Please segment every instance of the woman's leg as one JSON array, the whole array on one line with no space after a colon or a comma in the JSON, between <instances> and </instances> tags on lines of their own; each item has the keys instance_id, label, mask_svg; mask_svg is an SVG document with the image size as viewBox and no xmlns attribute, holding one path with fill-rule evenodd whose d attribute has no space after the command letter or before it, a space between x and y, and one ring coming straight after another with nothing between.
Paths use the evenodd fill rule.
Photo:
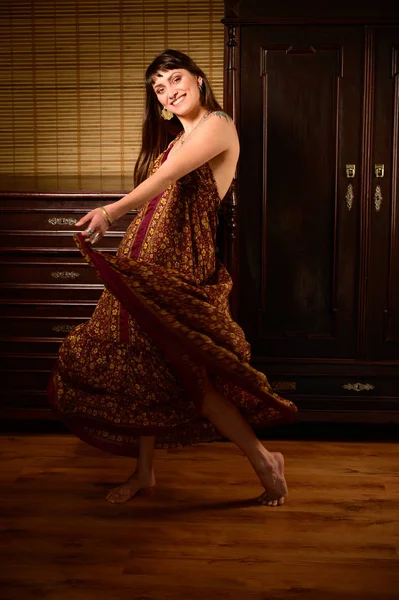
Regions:
<instances>
[{"instance_id":1,"label":"woman's leg","mask_svg":"<svg viewBox=\"0 0 399 600\"><path fill-rule=\"evenodd\" d=\"M209 381L204 395L203 414L218 430L224 436L228 438L239 447L249 460L265 490L258 500L263 503L274 506L283 504L288 492L284 474L284 457L279 453L267 451L258 439L251 428L235 405L214 389ZM130 499L141 489L149 488L155 486L155 478L152 464L154 451L155 436L141 436L140 441L140 451L135 472L124 484L113 489L108 493L107 498L111 503L123 503Z\"/></svg>"},{"instance_id":2,"label":"woman's leg","mask_svg":"<svg viewBox=\"0 0 399 600\"><path fill-rule=\"evenodd\" d=\"M238 446L247 457L265 489L259 500L264 504L275 506L283 504L285 498L289 495L284 475L284 459L282 454L266 450L240 412L235 404L216 391L208 379L205 392L202 413L216 428L221 434L229 439Z\"/></svg>"},{"instance_id":3,"label":"woman's leg","mask_svg":"<svg viewBox=\"0 0 399 600\"><path fill-rule=\"evenodd\" d=\"M140 439L139 454L136 471L141 474L145 475L149 473L153 472L153 460L154 454L155 436L141 436Z\"/></svg>"},{"instance_id":4,"label":"woman's leg","mask_svg":"<svg viewBox=\"0 0 399 600\"><path fill-rule=\"evenodd\" d=\"M124 503L134 496L141 489L147 489L155 486L155 477L153 467L153 463L155 436L140 436L139 456L137 460L136 469L126 482L119 486L109 491L105 499L112 503Z\"/></svg>"}]
</instances>

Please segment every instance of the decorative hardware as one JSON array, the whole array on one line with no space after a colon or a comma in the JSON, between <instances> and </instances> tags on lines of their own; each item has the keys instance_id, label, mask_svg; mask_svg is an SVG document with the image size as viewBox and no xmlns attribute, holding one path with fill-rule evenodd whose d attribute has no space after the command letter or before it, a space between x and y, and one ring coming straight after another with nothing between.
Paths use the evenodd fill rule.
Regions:
<instances>
[{"instance_id":1,"label":"decorative hardware","mask_svg":"<svg viewBox=\"0 0 399 600\"><path fill-rule=\"evenodd\" d=\"M237 76L236 59L238 42L236 40L236 26L228 26L228 41L226 42L227 50L226 84L227 96L228 105L224 108L231 114L234 122L236 122L237 116L237 111L235 94L237 82Z\"/></svg>"},{"instance_id":2,"label":"decorative hardware","mask_svg":"<svg viewBox=\"0 0 399 600\"><path fill-rule=\"evenodd\" d=\"M379 185L377 185L375 190L374 199L374 203L376 211L378 212L380 211L383 199L381 188Z\"/></svg>"},{"instance_id":3,"label":"decorative hardware","mask_svg":"<svg viewBox=\"0 0 399 600\"><path fill-rule=\"evenodd\" d=\"M347 178L355 178L356 168L355 164L347 164L346 167L346 174Z\"/></svg>"},{"instance_id":4,"label":"decorative hardware","mask_svg":"<svg viewBox=\"0 0 399 600\"><path fill-rule=\"evenodd\" d=\"M367 384L357 383L353 384L349 383L342 386L346 390L359 392L362 391L369 391L375 389L375 386L371 384L365 383Z\"/></svg>"},{"instance_id":5,"label":"decorative hardware","mask_svg":"<svg viewBox=\"0 0 399 600\"><path fill-rule=\"evenodd\" d=\"M311 45L307 47L298 47L294 48L291 44L285 51L287 55L291 54L296 55L311 55L316 54L316 52L315 48Z\"/></svg>"},{"instance_id":6,"label":"decorative hardware","mask_svg":"<svg viewBox=\"0 0 399 600\"><path fill-rule=\"evenodd\" d=\"M55 279L75 279L81 276L80 275L79 273L74 271L56 271L51 273L51 277Z\"/></svg>"},{"instance_id":7,"label":"decorative hardware","mask_svg":"<svg viewBox=\"0 0 399 600\"><path fill-rule=\"evenodd\" d=\"M79 220L74 218L60 217L52 217L48 219L48 223L52 225L67 225L71 226L76 224Z\"/></svg>"},{"instance_id":8,"label":"decorative hardware","mask_svg":"<svg viewBox=\"0 0 399 600\"><path fill-rule=\"evenodd\" d=\"M272 387L274 391L281 392L287 392L296 391L296 382L290 381L277 381L272 383Z\"/></svg>"},{"instance_id":9,"label":"decorative hardware","mask_svg":"<svg viewBox=\"0 0 399 600\"><path fill-rule=\"evenodd\" d=\"M353 186L352 184L348 184L347 189L346 196L345 194L346 202L346 203L348 210L351 210L353 205L354 195Z\"/></svg>"},{"instance_id":10,"label":"decorative hardware","mask_svg":"<svg viewBox=\"0 0 399 600\"><path fill-rule=\"evenodd\" d=\"M384 176L384 164L376 164L375 167L375 176L378 178L383 178Z\"/></svg>"},{"instance_id":11,"label":"decorative hardware","mask_svg":"<svg viewBox=\"0 0 399 600\"><path fill-rule=\"evenodd\" d=\"M71 331L75 327L74 325L58 324L56 326L55 324L52 328L53 331L59 333L67 333Z\"/></svg>"}]
</instances>

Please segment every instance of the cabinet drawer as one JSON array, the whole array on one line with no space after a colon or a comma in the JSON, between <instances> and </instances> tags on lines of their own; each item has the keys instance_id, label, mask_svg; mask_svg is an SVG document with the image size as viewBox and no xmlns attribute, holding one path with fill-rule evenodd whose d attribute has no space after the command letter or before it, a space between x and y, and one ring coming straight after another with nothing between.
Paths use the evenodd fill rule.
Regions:
<instances>
[{"instance_id":1,"label":"cabinet drawer","mask_svg":"<svg viewBox=\"0 0 399 600\"><path fill-rule=\"evenodd\" d=\"M3 336L28 337L51 337L58 338L66 336L74 327L88 320L87 318L77 317L60 318L52 317L0 317L0 329Z\"/></svg>"},{"instance_id":2,"label":"cabinet drawer","mask_svg":"<svg viewBox=\"0 0 399 600\"><path fill-rule=\"evenodd\" d=\"M313 376L281 375L274 377L269 375L269 380L274 390L283 396L289 396L295 401L296 396L332 397L345 399L346 398L354 399L380 396L389 397L399 397L399 378L372 377L356 376Z\"/></svg>"},{"instance_id":3,"label":"cabinet drawer","mask_svg":"<svg viewBox=\"0 0 399 600\"><path fill-rule=\"evenodd\" d=\"M0 261L0 296L3 305L13 300L24 301L35 300L39 302L55 300L73 300L75 305L81 301L93 301L98 299L102 292L104 286L95 269L88 264L81 255L67 261L58 256L54 257L38 258L34 256L15 257L17 256L3 257Z\"/></svg>"},{"instance_id":4,"label":"cabinet drawer","mask_svg":"<svg viewBox=\"0 0 399 600\"><path fill-rule=\"evenodd\" d=\"M0 356L1 371L23 371L27 369L38 371L46 371L51 372L57 360L57 354L43 354L5 353L1 353Z\"/></svg>"},{"instance_id":5,"label":"cabinet drawer","mask_svg":"<svg viewBox=\"0 0 399 600\"><path fill-rule=\"evenodd\" d=\"M80 284L101 283L101 280L97 274L96 270L87 263L83 257L78 257L72 261L63 261L59 257L42 260L37 258L33 259L16 260L13 256L9 260L0 260L0 280L2 285L19 284L47 284L78 283Z\"/></svg>"},{"instance_id":6,"label":"cabinet drawer","mask_svg":"<svg viewBox=\"0 0 399 600\"><path fill-rule=\"evenodd\" d=\"M10 356L17 356L21 355L25 357L33 355L43 355L56 357L58 353L60 345L64 338L60 335L58 338L44 337L32 338L12 336L0 336L0 354L4 354Z\"/></svg>"},{"instance_id":7,"label":"cabinet drawer","mask_svg":"<svg viewBox=\"0 0 399 600\"><path fill-rule=\"evenodd\" d=\"M27 233L32 231L49 232L68 232L72 234L79 230L74 226L87 212L99 206L99 201L92 201L88 203L86 202L86 206L77 208L67 206L54 208L43 207L39 207L32 209L20 207L8 207L0 206L1 220L1 230L23 233ZM124 232L137 213L136 211L125 215L113 223L110 232Z\"/></svg>"},{"instance_id":8,"label":"cabinet drawer","mask_svg":"<svg viewBox=\"0 0 399 600\"><path fill-rule=\"evenodd\" d=\"M77 254L81 254L74 241L73 236L77 231L73 231L59 231L55 232L37 231L18 231L14 232L6 231L0 231L0 252L4 253L37 252L48 253L52 251ZM117 232L113 231L108 233L94 246L98 250L103 250L115 252L123 238L124 232Z\"/></svg>"},{"instance_id":9,"label":"cabinet drawer","mask_svg":"<svg viewBox=\"0 0 399 600\"><path fill-rule=\"evenodd\" d=\"M31 284L27 283L23 284L6 284L4 283L0 285L0 298L6 301L22 300L27 301L69 301L73 302L84 301L97 301L100 297L104 288L103 284L70 284L66 283L50 284Z\"/></svg>"},{"instance_id":10,"label":"cabinet drawer","mask_svg":"<svg viewBox=\"0 0 399 600\"><path fill-rule=\"evenodd\" d=\"M0 408L3 418L7 418L8 414L12 413L12 418L19 417L18 413L21 412L21 419L23 416L22 411L33 409L31 410L43 409L48 410L50 416L51 412L47 398L46 388L39 390L21 390L13 388L9 390L0 390ZM48 418L43 413L42 418Z\"/></svg>"},{"instance_id":11,"label":"cabinet drawer","mask_svg":"<svg viewBox=\"0 0 399 600\"><path fill-rule=\"evenodd\" d=\"M47 386L51 374L51 370L30 370L27 368L24 370L4 370L1 372L2 384L0 392L0 407L3 413L7 410L15 410L37 408L49 408L47 397Z\"/></svg>"},{"instance_id":12,"label":"cabinet drawer","mask_svg":"<svg viewBox=\"0 0 399 600\"><path fill-rule=\"evenodd\" d=\"M11 390L20 391L27 390L25 391L41 392L46 391L51 372L46 370L41 371L29 370L22 371L18 370L4 370L1 372L2 382L2 391Z\"/></svg>"},{"instance_id":13,"label":"cabinet drawer","mask_svg":"<svg viewBox=\"0 0 399 600\"><path fill-rule=\"evenodd\" d=\"M77 325L86 321L90 318L97 304L93 302L80 303L76 302L67 303L65 302L40 302L42 303L22 302L20 300L12 303L0 302L0 329L2 336L22 338L25 337L29 338L52 337L58 338L63 337Z\"/></svg>"},{"instance_id":14,"label":"cabinet drawer","mask_svg":"<svg viewBox=\"0 0 399 600\"><path fill-rule=\"evenodd\" d=\"M62 318L75 317L89 318L92 314L96 306L96 302L46 302L48 301L35 302L16 300L12 302L0 301L0 316L4 318L24 317Z\"/></svg>"}]
</instances>

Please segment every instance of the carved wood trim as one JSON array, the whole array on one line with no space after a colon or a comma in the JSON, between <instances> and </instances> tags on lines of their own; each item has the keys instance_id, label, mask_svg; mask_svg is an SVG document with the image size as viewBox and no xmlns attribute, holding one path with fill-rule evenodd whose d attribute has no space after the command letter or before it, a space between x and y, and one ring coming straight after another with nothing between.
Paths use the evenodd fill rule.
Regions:
<instances>
[{"instance_id":1,"label":"carved wood trim","mask_svg":"<svg viewBox=\"0 0 399 600\"><path fill-rule=\"evenodd\" d=\"M338 286L337 282L338 266L338 235L339 207L341 198L339 196L340 187L339 184L339 154L340 150L339 143L340 105L341 81L344 75L344 70L343 51L341 46L338 50L338 67L336 75L335 113L334 125L335 141L335 164L334 183L335 187L334 200L334 214L333 237L333 254L331 296L331 307L334 321L333 325L334 329L334 337L336 334L337 318L338 306L337 308L338 299L337 301Z\"/></svg>"},{"instance_id":2,"label":"carved wood trim","mask_svg":"<svg viewBox=\"0 0 399 600\"><path fill-rule=\"evenodd\" d=\"M224 0L224 10L225 18L238 18L239 10L239 1L237 0Z\"/></svg>"},{"instance_id":3,"label":"carved wood trim","mask_svg":"<svg viewBox=\"0 0 399 600\"><path fill-rule=\"evenodd\" d=\"M233 288L230 300L230 305L233 316L236 318L238 311L238 280L239 276L238 263L238 204L239 200L238 195L238 176L236 171L231 188L225 200L226 204L225 261L226 266L233 280ZM239 80L238 76L239 70L237 49L239 42L239 30L235 27L228 27L225 32L225 74L224 97L224 108L227 113L231 115L239 133L239 106L238 102L239 94Z\"/></svg>"},{"instance_id":4,"label":"carved wood trim","mask_svg":"<svg viewBox=\"0 0 399 600\"><path fill-rule=\"evenodd\" d=\"M360 16L357 18L336 17L326 18L307 16L309 17L255 17L251 18L247 17L231 16L227 15L222 21L227 26L238 26L242 25L246 26L257 25L343 25L366 25L391 26L399 23L399 17L395 16L387 16L383 18L364 17Z\"/></svg>"},{"instance_id":5,"label":"carved wood trim","mask_svg":"<svg viewBox=\"0 0 399 600\"><path fill-rule=\"evenodd\" d=\"M359 210L360 236L359 295L358 302L358 349L357 354L358 358L364 358L366 354L366 348L367 340L366 336L368 293L368 288L367 284L370 266L370 233L372 178L373 125L374 99L373 93L374 85L374 32L373 28L365 27L365 36L364 75L363 98L362 140L361 157L362 155Z\"/></svg>"},{"instance_id":6,"label":"carved wood trim","mask_svg":"<svg viewBox=\"0 0 399 600\"><path fill-rule=\"evenodd\" d=\"M261 71L260 75L262 79L262 145L263 149L262 172L262 198L261 215L262 223L261 246L261 293L260 310L258 326L261 330L262 315L266 309L267 279L266 273L267 255L267 171L268 149L267 139L268 137L268 77L266 60L267 52L266 48L261 48Z\"/></svg>"}]
</instances>

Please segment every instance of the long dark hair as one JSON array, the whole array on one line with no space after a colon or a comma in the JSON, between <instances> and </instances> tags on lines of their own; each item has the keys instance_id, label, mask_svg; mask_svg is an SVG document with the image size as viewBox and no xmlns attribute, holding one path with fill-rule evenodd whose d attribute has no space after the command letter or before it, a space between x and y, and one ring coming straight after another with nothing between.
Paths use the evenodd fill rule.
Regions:
<instances>
[{"instance_id":1,"label":"long dark hair","mask_svg":"<svg viewBox=\"0 0 399 600\"><path fill-rule=\"evenodd\" d=\"M176 50L168 49L159 54L148 67L145 74L146 92L146 102L142 133L142 146L134 170L134 186L138 185L149 176L151 167L156 157L165 150L168 144L183 128L176 115L170 121L164 120L161 116L162 107L153 89L153 78L155 74L175 69L184 69L203 80L200 93L200 100L202 105L209 110L222 110L214 95L208 80L203 72L188 55Z\"/></svg>"}]
</instances>

